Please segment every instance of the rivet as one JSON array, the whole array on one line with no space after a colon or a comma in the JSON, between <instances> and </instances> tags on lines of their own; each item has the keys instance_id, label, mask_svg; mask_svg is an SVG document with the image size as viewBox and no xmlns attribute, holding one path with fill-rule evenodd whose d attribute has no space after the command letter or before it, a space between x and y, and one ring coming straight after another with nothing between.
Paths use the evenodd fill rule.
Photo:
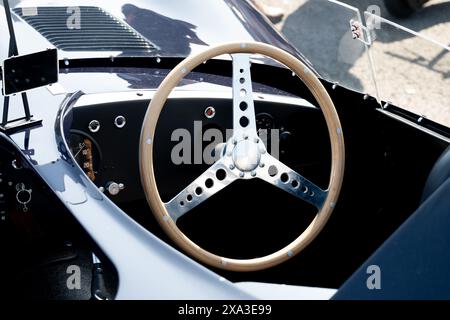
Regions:
<instances>
[{"instance_id":1,"label":"rivet","mask_svg":"<svg viewBox=\"0 0 450 320\"><path fill-rule=\"evenodd\" d=\"M244 172L240 172L239 175L242 179L245 175L245 173Z\"/></svg>"},{"instance_id":2,"label":"rivet","mask_svg":"<svg viewBox=\"0 0 450 320\"><path fill-rule=\"evenodd\" d=\"M254 177L257 175L256 171L255 170L251 172L251 176Z\"/></svg>"},{"instance_id":3,"label":"rivet","mask_svg":"<svg viewBox=\"0 0 450 320\"><path fill-rule=\"evenodd\" d=\"M229 167L231 170L235 169L235 166L232 164L230 164Z\"/></svg>"}]
</instances>

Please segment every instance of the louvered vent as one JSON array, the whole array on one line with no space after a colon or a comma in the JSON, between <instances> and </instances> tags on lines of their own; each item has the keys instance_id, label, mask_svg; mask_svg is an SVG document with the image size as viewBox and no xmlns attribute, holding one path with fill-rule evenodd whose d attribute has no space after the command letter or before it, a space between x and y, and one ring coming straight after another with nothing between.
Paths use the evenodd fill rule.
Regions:
<instances>
[{"instance_id":1,"label":"louvered vent","mask_svg":"<svg viewBox=\"0 0 450 320\"><path fill-rule=\"evenodd\" d=\"M14 12L21 17L29 24L39 32L50 42L59 49L66 51L121 51L137 53L147 53L155 50L155 46L148 41L131 28L100 8L89 6L76 7L77 12L72 10L72 8L62 7L15 8ZM73 15L79 13L78 18Z\"/></svg>"}]
</instances>

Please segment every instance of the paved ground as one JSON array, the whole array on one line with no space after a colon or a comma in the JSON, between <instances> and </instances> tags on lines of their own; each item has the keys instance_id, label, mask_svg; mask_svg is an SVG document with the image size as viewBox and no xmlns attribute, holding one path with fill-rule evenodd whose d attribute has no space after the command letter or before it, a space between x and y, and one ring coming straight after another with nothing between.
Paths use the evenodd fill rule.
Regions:
<instances>
[{"instance_id":1,"label":"paved ground","mask_svg":"<svg viewBox=\"0 0 450 320\"><path fill-rule=\"evenodd\" d=\"M365 93L377 94L372 75L372 66L375 71L378 90L382 98L450 127L450 53L441 46L414 36L391 25L383 22L375 32L376 39L370 48L372 58L371 62L363 44L352 39L349 31L349 19L357 19L356 11L322 0L256 0L275 6L281 7L286 13L285 18L276 26L316 67L324 76ZM395 19L387 13L382 0L342 0L347 4L358 7L362 13L371 5L379 6L382 16L433 39L446 46L450 46L450 1L442 0L434 0L428 3L422 11L405 20Z\"/></svg>"}]
</instances>

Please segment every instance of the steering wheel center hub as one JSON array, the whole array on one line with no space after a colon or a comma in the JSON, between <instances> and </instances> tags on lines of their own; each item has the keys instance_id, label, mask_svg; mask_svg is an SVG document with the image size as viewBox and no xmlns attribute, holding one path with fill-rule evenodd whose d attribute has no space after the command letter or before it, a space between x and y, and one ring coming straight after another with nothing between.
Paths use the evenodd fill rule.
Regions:
<instances>
[{"instance_id":1,"label":"steering wheel center hub","mask_svg":"<svg viewBox=\"0 0 450 320\"><path fill-rule=\"evenodd\" d=\"M248 140L243 140L238 142L233 150L232 157L234 163L237 169L245 172L254 170L259 164L261 159L261 153L258 147L258 143Z\"/></svg>"}]
</instances>

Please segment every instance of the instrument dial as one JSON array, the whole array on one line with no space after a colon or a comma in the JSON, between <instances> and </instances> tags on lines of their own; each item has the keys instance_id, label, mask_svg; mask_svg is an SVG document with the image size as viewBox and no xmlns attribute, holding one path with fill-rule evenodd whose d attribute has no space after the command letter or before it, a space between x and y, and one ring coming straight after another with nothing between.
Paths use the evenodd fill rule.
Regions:
<instances>
[{"instance_id":1,"label":"instrument dial","mask_svg":"<svg viewBox=\"0 0 450 320\"><path fill-rule=\"evenodd\" d=\"M69 146L72 154L79 165L89 178L94 182L98 173L99 156L99 152L94 143L90 138L84 135L77 133L70 133L70 139Z\"/></svg>"}]
</instances>

